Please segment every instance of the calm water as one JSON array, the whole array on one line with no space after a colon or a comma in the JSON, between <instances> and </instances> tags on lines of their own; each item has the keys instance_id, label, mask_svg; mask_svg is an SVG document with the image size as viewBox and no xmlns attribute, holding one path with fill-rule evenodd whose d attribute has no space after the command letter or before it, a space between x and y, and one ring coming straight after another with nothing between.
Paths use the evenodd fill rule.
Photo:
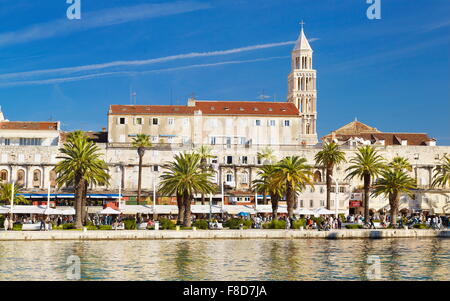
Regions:
<instances>
[{"instance_id":1,"label":"calm water","mask_svg":"<svg viewBox=\"0 0 450 301\"><path fill-rule=\"evenodd\" d=\"M0 242L0 280L66 280L67 256L74 255L79 256L81 263L81 279L86 280L365 280L369 256L379 255L381 276L385 280L450 280L450 239L393 239L371 240L256 240L191 240L105 241L68 241Z\"/></svg>"}]
</instances>

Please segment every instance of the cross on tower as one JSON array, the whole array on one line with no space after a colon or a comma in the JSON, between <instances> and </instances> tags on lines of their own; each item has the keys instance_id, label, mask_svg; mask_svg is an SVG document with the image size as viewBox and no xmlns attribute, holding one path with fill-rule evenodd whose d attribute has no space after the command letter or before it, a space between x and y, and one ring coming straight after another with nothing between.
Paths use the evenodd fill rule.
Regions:
<instances>
[{"instance_id":1,"label":"cross on tower","mask_svg":"<svg viewBox=\"0 0 450 301\"><path fill-rule=\"evenodd\" d=\"M305 23L303 20L299 23L299 25L300 23L302 30Z\"/></svg>"}]
</instances>

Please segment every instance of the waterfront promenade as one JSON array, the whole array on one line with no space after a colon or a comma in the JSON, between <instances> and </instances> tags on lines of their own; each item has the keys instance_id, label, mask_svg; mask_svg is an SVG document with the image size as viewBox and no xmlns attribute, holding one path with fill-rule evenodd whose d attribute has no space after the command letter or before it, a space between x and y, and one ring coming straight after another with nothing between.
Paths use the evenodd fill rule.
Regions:
<instances>
[{"instance_id":1,"label":"waterfront promenade","mask_svg":"<svg viewBox=\"0 0 450 301\"><path fill-rule=\"evenodd\" d=\"M361 229L355 230L339 230L327 231L305 230L259 230L254 229L250 230L182 230L178 231L174 230L132 230L102 231L98 230L92 231L70 230L25 232L27 231L0 231L0 241L53 240L148 240L171 239L357 239L406 238L431 238L435 237L446 238L450 238L450 230L400 229L366 230Z\"/></svg>"}]
</instances>

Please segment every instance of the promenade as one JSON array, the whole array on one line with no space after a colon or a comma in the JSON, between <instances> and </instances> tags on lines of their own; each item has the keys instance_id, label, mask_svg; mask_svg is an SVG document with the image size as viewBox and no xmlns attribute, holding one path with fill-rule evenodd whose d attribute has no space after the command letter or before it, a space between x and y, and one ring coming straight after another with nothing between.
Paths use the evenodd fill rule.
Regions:
<instances>
[{"instance_id":1,"label":"promenade","mask_svg":"<svg viewBox=\"0 0 450 301\"><path fill-rule=\"evenodd\" d=\"M398 229L366 230L361 229L355 230L338 230L326 231L304 230L259 230L254 229L250 230L161 230L157 231L153 230L132 230L102 231L98 230L92 231L70 230L25 232L27 231L0 231L0 241L47 240L147 240L170 239L370 239L393 238L430 238L435 237L446 238L450 238L450 230L430 230L414 229L402 230Z\"/></svg>"}]
</instances>

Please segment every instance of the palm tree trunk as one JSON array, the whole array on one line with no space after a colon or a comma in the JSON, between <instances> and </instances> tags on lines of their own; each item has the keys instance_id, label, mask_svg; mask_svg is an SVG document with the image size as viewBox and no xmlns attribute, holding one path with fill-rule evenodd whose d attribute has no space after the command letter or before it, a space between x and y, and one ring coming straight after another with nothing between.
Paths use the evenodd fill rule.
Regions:
<instances>
[{"instance_id":1,"label":"palm tree trunk","mask_svg":"<svg viewBox=\"0 0 450 301\"><path fill-rule=\"evenodd\" d=\"M87 207L87 193L88 185L86 181L87 180L83 180L84 184L84 188L82 194L81 210L82 218L82 223L85 224L86 224L87 216L86 205Z\"/></svg>"},{"instance_id":2,"label":"palm tree trunk","mask_svg":"<svg viewBox=\"0 0 450 301\"><path fill-rule=\"evenodd\" d=\"M178 211L177 224L180 225L184 224L184 203L183 198L181 195L177 194L177 201Z\"/></svg>"},{"instance_id":3,"label":"palm tree trunk","mask_svg":"<svg viewBox=\"0 0 450 301\"><path fill-rule=\"evenodd\" d=\"M264 193L263 198L263 204L266 205L267 203L267 192L265 191L263 191L263 195Z\"/></svg>"},{"instance_id":4,"label":"palm tree trunk","mask_svg":"<svg viewBox=\"0 0 450 301\"><path fill-rule=\"evenodd\" d=\"M390 210L391 220L391 224L395 226L397 225L397 221L399 202L399 198L397 194L389 194Z\"/></svg>"},{"instance_id":5,"label":"palm tree trunk","mask_svg":"<svg viewBox=\"0 0 450 301\"><path fill-rule=\"evenodd\" d=\"M326 187L327 193L326 198L326 205L328 210L330 210L331 206L331 186L333 169L329 167L327 167L326 174ZM336 190L335 193L338 193Z\"/></svg>"},{"instance_id":6,"label":"palm tree trunk","mask_svg":"<svg viewBox=\"0 0 450 301\"><path fill-rule=\"evenodd\" d=\"M278 198L273 196L271 196L272 212L272 219L275 220L277 219L278 203Z\"/></svg>"},{"instance_id":7,"label":"palm tree trunk","mask_svg":"<svg viewBox=\"0 0 450 301\"><path fill-rule=\"evenodd\" d=\"M139 205L140 200L141 196L141 191L142 173L142 166L143 156L139 155L139 165L138 182L138 187L137 204Z\"/></svg>"},{"instance_id":8,"label":"palm tree trunk","mask_svg":"<svg viewBox=\"0 0 450 301\"><path fill-rule=\"evenodd\" d=\"M75 181L76 184L75 189L75 199L76 217L75 229L80 229L83 227L82 216L82 199L84 188L84 180L80 177L82 176L78 176Z\"/></svg>"},{"instance_id":9,"label":"palm tree trunk","mask_svg":"<svg viewBox=\"0 0 450 301\"><path fill-rule=\"evenodd\" d=\"M294 200L295 195L292 190L292 188L288 185L287 189L286 190L286 198L287 204L288 216L291 220L293 218L294 212L294 208L295 198Z\"/></svg>"},{"instance_id":10,"label":"palm tree trunk","mask_svg":"<svg viewBox=\"0 0 450 301\"><path fill-rule=\"evenodd\" d=\"M185 195L184 200L184 221L183 225L186 227L191 227L191 202L192 196L188 195Z\"/></svg>"},{"instance_id":11,"label":"palm tree trunk","mask_svg":"<svg viewBox=\"0 0 450 301\"><path fill-rule=\"evenodd\" d=\"M204 205L205 203L205 196L202 192L201 197L201 205Z\"/></svg>"},{"instance_id":12,"label":"palm tree trunk","mask_svg":"<svg viewBox=\"0 0 450 301\"><path fill-rule=\"evenodd\" d=\"M364 177L364 219L365 223L368 223L369 219L369 193L371 176L369 174L365 174Z\"/></svg>"}]
</instances>

